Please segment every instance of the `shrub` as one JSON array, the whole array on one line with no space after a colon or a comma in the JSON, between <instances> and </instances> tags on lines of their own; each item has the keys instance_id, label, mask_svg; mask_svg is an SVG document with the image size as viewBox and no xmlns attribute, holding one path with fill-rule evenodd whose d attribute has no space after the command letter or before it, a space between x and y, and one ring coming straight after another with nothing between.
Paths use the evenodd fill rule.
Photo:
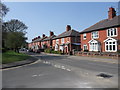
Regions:
<instances>
[{"instance_id":1,"label":"shrub","mask_svg":"<svg viewBox=\"0 0 120 90\"><path fill-rule=\"evenodd\" d=\"M61 54L61 52L59 51L53 51L50 53L57 54Z\"/></svg>"},{"instance_id":2,"label":"shrub","mask_svg":"<svg viewBox=\"0 0 120 90\"><path fill-rule=\"evenodd\" d=\"M44 52L47 53L59 54L61 54L61 51L56 51L48 49L45 49Z\"/></svg>"},{"instance_id":3,"label":"shrub","mask_svg":"<svg viewBox=\"0 0 120 90\"><path fill-rule=\"evenodd\" d=\"M45 49L44 52L46 53L50 53L50 49Z\"/></svg>"},{"instance_id":4,"label":"shrub","mask_svg":"<svg viewBox=\"0 0 120 90\"><path fill-rule=\"evenodd\" d=\"M6 52L8 50L6 48L2 48L2 53Z\"/></svg>"},{"instance_id":5,"label":"shrub","mask_svg":"<svg viewBox=\"0 0 120 90\"><path fill-rule=\"evenodd\" d=\"M116 51L119 53L120 53L120 50Z\"/></svg>"}]
</instances>

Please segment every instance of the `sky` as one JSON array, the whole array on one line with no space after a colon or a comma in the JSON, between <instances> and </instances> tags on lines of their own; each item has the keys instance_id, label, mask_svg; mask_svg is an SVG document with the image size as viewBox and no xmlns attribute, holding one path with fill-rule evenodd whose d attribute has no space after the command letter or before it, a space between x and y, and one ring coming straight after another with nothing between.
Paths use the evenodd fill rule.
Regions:
<instances>
[{"instance_id":1,"label":"sky","mask_svg":"<svg viewBox=\"0 0 120 90\"><path fill-rule=\"evenodd\" d=\"M27 25L28 27L26 36L28 37L28 42L31 42L32 39L38 36L42 36L42 34L49 36L49 31L53 31L55 35L58 35L65 31L66 27L66 25L71 25L72 29L79 31L79 32L87 28L101 20L108 18L108 10L111 6L115 8L118 13L118 3L116 2L4 2L4 3L10 10L4 18L5 21L8 21L12 19L18 19Z\"/></svg>"}]
</instances>

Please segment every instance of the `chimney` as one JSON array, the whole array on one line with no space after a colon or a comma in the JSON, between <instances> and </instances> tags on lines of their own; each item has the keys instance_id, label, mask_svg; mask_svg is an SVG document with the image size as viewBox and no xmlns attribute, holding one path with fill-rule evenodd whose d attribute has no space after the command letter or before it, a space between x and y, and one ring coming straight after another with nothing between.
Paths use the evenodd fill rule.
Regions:
<instances>
[{"instance_id":1,"label":"chimney","mask_svg":"<svg viewBox=\"0 0 120 90\"><path fill-rule=\"evenodd\" d=\"M44 39L45 35L45 34L43 34L42 36Z\"/></svg>"},{"instance_id":2,"label":"chimney","mask_svg":"<svg viewBox=\"0 0 120 90\"><path fill-rule=\"evenodd\" d=\"M114 8L112 7L110 7L108 13L108 19L111 19L115 17L116 16L116 12Z\"/></svg>"},{"instance_id":3,"label":"chimney","mask_svg":"<svg viewBox=\"0 0 120 90\"><path fill-rule=\"evenodd\" d=\"M40 38L40 36L37 37Z\"/></svg>"},{"instance_id":4,"label":"chimney","mask_svg":"<svg viewBox=\"0 0 120 90\"><path fill-rule=\"evenodd\" d=\"M66 26L66 31L67 31L71 30L71 26L69 25Z\"/></svg>"},{"instance_id":5,"label":"chimney","mask_svg":"<svg viewBox=\"0 0 120 90\"><path fill-rule=\"evenodd\" d=\"M50 36L53 36L54 34L54 32L50 31Z\"/></svg>"}]
</instances>

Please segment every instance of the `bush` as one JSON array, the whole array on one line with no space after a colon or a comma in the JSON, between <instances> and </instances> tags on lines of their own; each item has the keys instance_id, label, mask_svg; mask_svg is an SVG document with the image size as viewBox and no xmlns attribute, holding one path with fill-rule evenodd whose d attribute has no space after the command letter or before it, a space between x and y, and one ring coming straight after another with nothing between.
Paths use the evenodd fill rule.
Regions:
<instances>
[{"instance_id":1,"label":"bush","mask_svg":"<svg viewBox=\"0 0 120 90\"><path fill-rule=\"evenodd\" d=\"M6 48L2 48L2 53L6 52L8 50Z\"/></svg>"},{"instance_id":2,"label":"bush","mask_svg":"<svg viewBox=\"0 0 120 90\"><path fill-rule=\"evenodd\" d=\"M45 49L44 52L46 53L50 53L50 49Z\"/></svg>"},{"instance_id":3,"label":"bush","mask_svg":"<svg viewBox=\"0 0 120 90\"><path fill-rule=\"evenodd\" d=\"M120 53L120 50L116 51L119 53Z\"/></svg>"},{"instance_id":4,"label":"bush","mask_svg":"<svg viewBox=\"0 0 120 90\"><path fill-rule=\"evenodd\" d=\"M61 54L61 51L56 51L48 49L45 49L44 52L47 53L59 54Z\"/></svg>"},{"instance_id":5,"label":"bush","mask_svg":"<svg viewBox=\"0 0 120 90\"><path fill-rule=\"evenodd\" d=\"M50 53L57 54L61 54L61 52L59 51L53 51Z\"/></svg>"}]
</instances>

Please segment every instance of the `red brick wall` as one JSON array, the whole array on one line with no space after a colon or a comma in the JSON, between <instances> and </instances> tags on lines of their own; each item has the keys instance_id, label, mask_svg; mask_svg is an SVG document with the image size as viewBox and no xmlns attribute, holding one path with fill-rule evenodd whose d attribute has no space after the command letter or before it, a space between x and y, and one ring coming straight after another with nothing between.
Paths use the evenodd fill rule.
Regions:
<instances>
[{"instance_id":1,"label":"red brick wall","mask_svg":"<svg viewBox=\"0 0 120 90\"><path fill-rule=\"evenodd\" d=\"M78 37L76 38L78 39L74 39L77 37L66 37L64 39L64 44L68 42L73 43L80 43L80 37ZM69 44L71 45L69 45L70 47L65 49L67 50L66 53L68 53L68 51L72 51L73 48L76 48L72 46L74 45ZM51 46L54 47L55 47L56 41L56 40L52 40L53 45ZM60 40L59 41L58 45L59 43L59 45L62 44L61 40L62 42L62 38L61 38L57 40ZM80 48L79 46L78 48ZM75 41L76 40L78 41Z\"/></svg>"},{"instance_id":2,"label":"red brick wall","mask_svg":"<svg viewBox=\"0 0 120 90\"><path fill-rule=\"evenodd\" d=\"M118 27L118 41L119 39L118 44L118 49L120 52L120 27Z\"/></svg>"},{"instance_id":3,"label":"red brick wall","mask_svg":"<svg viewBox=\"0 0 120 90\"><path fill-rule=\"evenodd\" d=\"M104 39L105 41L108 37L107 36L107 29L103 29L105 30L99 30L99 38L97 40L101 42L101 51L104 52L105 52L105 46ZM92 39L91 36L91 32L85 34L87 35L85 41L83 38L83 34L79 35L81 36L81 47L83 51L83 46L85 43L88 47L88 51L89 49L89 43L88 42ZM117 28L117 33L118 33L117 37L111 37L114 38L117 40L120 40L120 27ZM120 50L120 45L118 45L118 49Z\"/></svg>"},{"instance_id":4,"label":"red brick wall","mask_svg":"<svg viewBox=\"0 0 120 90\"><path fill-rule=\"evenodd\" d=\"M41 47L43 45L47 45L48 48L50 48L50 42L48 41L42 41L41 43Z\"/></svg>"},{"instance_id":5,"label":"red brick wall","mask_svg":"<svg viewBox=\"0 0 120 90\"><path fill-rule=\"evenodd\" d=\"M91 33L86 33L86 39L83 39L83 34L80 35L81 41L81 48L83 51L83 45L86 44L88 48L89 51L89 43L88 43L91 39Z\"/></svg>"}]
</instances>

